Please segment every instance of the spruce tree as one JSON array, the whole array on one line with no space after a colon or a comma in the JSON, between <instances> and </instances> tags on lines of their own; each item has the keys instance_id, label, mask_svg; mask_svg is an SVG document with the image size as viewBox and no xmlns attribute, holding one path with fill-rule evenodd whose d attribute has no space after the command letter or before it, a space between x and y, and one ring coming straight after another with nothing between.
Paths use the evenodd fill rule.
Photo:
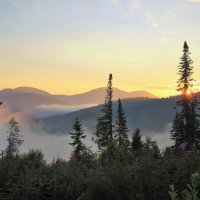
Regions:
<instances>
[{"instance_id":1,"label":"spruce tree","mask_svg":"<svg viewBox=\"0 0 200 200\"><path fill-rule=\"evenodd\" d=\"M82 126L80 122L77 117L76 117L73 127L74 132L71 132L69 133L71 138L73 141L72 143L68 143L73 147L74 147L74 151L73 151L75 156L77 160L79 160L83 151L85 147L82 141L86 136L85 134L84 136L84 129L83 131Z\"/></svg>"},{"instance_id":2,"label":"spruce tree","mask_svg":"<svg viewBox=\"0 0 200 200\"><path fill-rule=\"evenodd\" d=\"M192 93L189 95L191 96L190 109L190 113L189 130L191 135L192 136L188 138L189 142L189 144L193 145L194 147L194 145L198 148L200 148L200 137L199 126L200 128L199 114L197 113L197 109L198 103L199 103L197 99L197 95Z\"/></svg>"},{"instance_id":3,"label":"spruce tree","mask_svg":"<svg viewBox=\"0 0 200 200\"><path fill-rule=\"evenodd\" d=\"M109 77L108 84L106 90L106 95L104 104L102 106L101 110L102 116L98 118L97 122L96 131L97 140L96 141L98 145L99 149L105 147L113 141L113 133L112 114L112 99L113 95L112 80L112 74L110 74Z\"/></svg>"},{"instance_id":4,"label":"spruce tree","mask_svg":"<svg viewBox=\"0 0 200 200\"><path fill-rule=\"evenodd\" d=\"M174 140L175 144L175 146L179 146L178 145L185 142L184 140L185 134L185 130L186 130L185 126L184 119L183 115L180 113L176 112L176 113L173 123L171 133L171 139Z\"/></svg>"},{"instance_id":5,"label":"spruce tree","mask_svg":"<svg viewBox=\"0 0 200 200\"><path fill-rule=\"evenodd\" d=\"M192 67L193 62L190 57L189 47L188 46L185 40L184 44L183 49L183 54L181 58L179 59L181 60L178 67L178 73L180 76L177 83L178 83L178 86L177 91L180 91L182 94L182 101L179 102L179 104L184 106L184 103L189 103L186 101L188 92L192 89L192 85L193 77L192 79L193 69L193 65ZM183 100L184 98L185 102Z\"/></svg>"},{"instance_id":6,"label":"spruce tree","mask_svg":"<svg viewBox=\"0 0 200 200\"><path fill-rule=\"evenodd\" d=\"M175 142L175 146L177 147L182 143L187 143L189 149L194 144L198 146L200 145L200 143L198 134L199 124L198 115L196 111L197 107L197 101L196 97L192 92L192 83L193 79L192 77L193 71L193 67L192 65L193 63L190 57L189 47L188 46L186 42L185 41L183 48L183 54L181 58L181 60L178 67L178 72L179 76L177 90L179 92L181 92L181 98L177 103L178 108L179 106L179 113L176 114L171 132L171 137Z\"/></svg>"},{"instance_id":7,"label":"spruce tree","mask_svg":"<svg viewBox=\"0 0 200 200\"><path fill-rule=\"evenodd\" d=\"M119 146L124 147L128 147L130 143L128 139L128 130L127 123L124 111L122 106L121 99L118 100L118 105L116 121L116 130L115 128L116 133L115 137Z\"/></svg>"},{"instance_id":8,"label":"spruce tree","mask_svg":"<svg viewBox=\"0 0 200 200\"><path fill-rule=\"evenodd\" d=\"M13 118L11 118L9 122L7 124L8 129L7 132L9 134L7 138L8 144L7 148L6 149L6 154L8 157L12 157L18 153L19 152L19 148L24 141L22 138L21 131L17 121Z\"/></svg>"},{"instance_id":9,"label":"spruce tree","mask_svg":"<svg viewBox=\"0 0 200 200\"><path fill-rule=\"evenodd\" d=\"M137 152L141 149L142 145L141 136L140 131L141 130L137 129L133 132L132 141L132 145L131 143L133 151Z\"/></svg>"},{"instance_id":10,"label":"spruce tree","mask_svg":"<svg viewBox=\"0 0 200 200\"><path fill-rule=\"evenodd\" d=\"M187 94L192 91L192 83L193 79L192 77L193 71L193 67L192 65L193 63L190 57L189 47L188 46L186 42L184 43L183 52L183 56L181 57L181 61L179 66L178 67L179 70L178 73L180 77L177 83L178 83L177 91L180 92L181 92L181 100L179 100L176 105L181 107L180 116L181 114L183 118L185 123L185 131L181 133L180 131L180 135L182 135L182 139L183 141L188 143L190 139L191 135L190 129L191 125L190 123L192 123L190 113L191 115L191 107L190 107L192 99L190 95Z\"/></svg>"}]
</instances>

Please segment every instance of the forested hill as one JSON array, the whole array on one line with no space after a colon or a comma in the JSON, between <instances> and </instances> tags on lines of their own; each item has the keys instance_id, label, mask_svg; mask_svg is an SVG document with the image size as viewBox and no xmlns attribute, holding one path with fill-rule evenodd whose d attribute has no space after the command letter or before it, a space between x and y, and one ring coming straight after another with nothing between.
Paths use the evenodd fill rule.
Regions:
<instances>
[{"instance_id":1,"label":"forested hill","mask_svg":"<svg viewBox=\"0 0 200 200\"><path fill-rule=\"evenodd\" d=\"M136 128L140 128L144 135L160 133L164 132L173 120L175 112L174 108L179 97L169 97L171 98L153 99L128 99L122 100L123 107L125 111L127 119L129 130L131 131ZM51 133L66 133L71 130L76 114L81 121L84 127L86 132L94 132L97 120L97 118L100 114L100 106L95 106L97 107L93 107L62 115L57 115L41 119L35 120L36 124L42 127L46 132ZM114 102L113 111L114 109L114 116L113 120L115 123L115 118L117 106L117 102Z\"/></svg>"}]
</instances>

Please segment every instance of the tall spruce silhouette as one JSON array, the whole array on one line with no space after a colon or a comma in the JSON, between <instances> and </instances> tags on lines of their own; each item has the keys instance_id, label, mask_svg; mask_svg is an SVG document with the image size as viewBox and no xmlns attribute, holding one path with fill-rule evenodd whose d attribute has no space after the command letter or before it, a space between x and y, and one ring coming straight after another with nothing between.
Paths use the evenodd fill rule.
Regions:
<instances>
[{"instance_id":1,"label":"tall spruce silhouette","mask_svg":"<svg viewBox=\"0 0 200 200\"><path fill-rule=\"evenodd\" d=\"M112 80L113 78L111 73L109 76L107 87L106 90L106 95L104 104L102 105L101 112L102 116L99 117L97 121L96 132L97 139L96 141L99 148L100 149L107 146L113 140L113 136L112 111L112 99L113 95Z\"/></svg>"},{"instance_id":2,"label":"tall spruce silhouette","mask_svg":"<svg viewBox=\"0 0 200 200\"><path fill-rule=\"evenodd\" d=\"M192 79L193 69L193 63L190 57L189 47L188 46L186 42L184 42L183 50L183 54L181 58L179 59L181 60L179 64L178 69L179 78L177 82L178 83L177 87L177 91L182 93L181 94L181 98L177 103L178 111L176 114L172 127L171 133L171 137L175 142L175 146L177 147L182 143L186 143L189 149L192 145L200 146L200 139L198 131L199 127L199 123L198 116L197 111L196 113L198 103L196 95L192 92L192 86L193 77Z\"/></svg>"},{"instance_id":3,"label":"tall spruce silhouette","mask_svg":"<svg viewBox=\"0 0 200 200\"><path fill-rule=\"evenodd\" d=\"M82 129L82 125L78 118L77 117L76 115L75 121L73 127L73 132L71 132L69 133L71 138L73 141L72 143L68 143L73 147L74 147L74 152L73 150L75 157L76 155L76 159L80 159L82 152L83 151L85 147L82 141L86 136L85 134L84 136L84 130Z\"/></svg>"},{"instance_id":4,"label":"tall spruce silhouette","mask_svg":"<svg viewBox=\"0 0 200 200\"><path fill-rule=\"evenodd\" d=\"M119 146L123 147L127 147L131 144L130 143L128 139L128 130L127 123L124 111L122 105L121 99L118 100L118 105L116 121L116 126L115 130L116 134L115 137L117 142Z\"/></svg>"}]
</instances>

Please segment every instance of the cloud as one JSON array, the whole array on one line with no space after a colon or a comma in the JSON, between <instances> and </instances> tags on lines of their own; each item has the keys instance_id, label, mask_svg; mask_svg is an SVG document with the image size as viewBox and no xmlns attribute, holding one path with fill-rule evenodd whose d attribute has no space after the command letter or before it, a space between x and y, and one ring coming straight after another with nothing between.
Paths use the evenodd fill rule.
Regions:
<instances>
[{"instance_id":1,"label":"cloud","mask_svg":"<svg viewBox=\"0 0 200 200\"><path fill-rule=\"evenodd\" d=\"M14 112L16 113L11 112L11 108L5 101L0 107L0 124L6 123L7 122L13 117L19 121L21 121L23 117L22 116L20 112Z\"/></svg>"},{"instance_id":2,"label":"cloud","mask_svg":"<svg viewBox=\"0 0 200 200\"><path fill-rule=\"evenodd\" d=\"M123 4L127 4L128 5L127 8L128 10L132 10L139 9L141 6L141 0L112 0L112 2L113 4L118 6Z\"/></svg>"},{"instance_id":3,"label":"cloud","mask_svg":"<svg viewBox=\"0 0 200 200\"><path fill-rule=\"evenodd\" d=\"M141 6L141 1L139 0L130 0L130 7L132 10L139 9Z\"/></svg>"},{"instance_id":4,"label":"cloud","mask_svg":"<svg viewBox=\"0 0 200 200\"><path fill-rule=\"evenodd\" d=\"M200 0L187 0L187 1L196 3L200 3Z\"/></svg>"},{"instance_id":5,"label":"cloud","mask_svg":"<svg viewBox=\"0 0 200 200\"><path fill-rule=\"evenodd\" d=\"M121 1L122 0L112 0L112 3L115 5L119 5Z\"/></svg>"},{"instance_id":6,"label":"cloud","mask_svg":"<svg viewBox=\"0 0 200 200\"><path fill-rule=\"evenodd\" d=\"M42 2L44 1L40 0L36 0L28 2L29 5L34 11L35 12L38 14L41 14L42 12ZM23 0L10 0L10 1L14 6L19 7L23 5L25 3L27 3Z\"/></svg>"},{"instance_id":7,"label":"cloud","mask_svg":"<svg viewBox=\"0 0 200 200\"><path fill-rule=\"evenodd\" d=\"M161 37L157 39L157 43L161 45L166 45L170 44L171 40L171 38L169 37Z\"/></svg>"},{"instance_id":8,"label":"cloud","mask_svg":"<svg viewBox=\"0 0 200 200\"><path fill-rule=\"evenodd\" d=\"M149 89L162 90L169 90L174 89L174 86L161 85L157 86L159 85L146 85L145 87Z\"/></svg>"},{"instance_id":9,"label":"cloud","mask_svg":"<svg viewBox=\"0 0 200 200\"><path fill-rule=\"evenodd\" d=\"M147 23L153 27L156 28L159 26L157 16L154 14L150 13L146 13L145 15Z\"/></svg>"}]
</instances>

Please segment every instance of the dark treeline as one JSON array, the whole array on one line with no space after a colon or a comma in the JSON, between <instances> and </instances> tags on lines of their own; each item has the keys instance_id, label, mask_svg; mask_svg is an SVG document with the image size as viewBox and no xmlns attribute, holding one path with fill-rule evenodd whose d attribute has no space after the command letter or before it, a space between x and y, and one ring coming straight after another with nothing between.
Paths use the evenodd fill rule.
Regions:
<instances>
[{"instance_id":1,"label":"dark treeline","mask_svg":"<svg viewBox=\"0 0 200 200\"><path fill-rule=\"evenodd\" d=\"M13 118L8 122L7 126L8 130L7 145L6 149L1 152L0 163L0 200L99 200L177 200L181 199L188 200L196 200L200 198L199 190L200 184L200 136L198 108L198 103L196 95L192 90L192 78L193 68L188 45L185 41L181 60L178 69L179 77L177 90L181 93L181 98L177 102L176 108L176 113L170 134L174 144L161 151L155 141L148 137L142 139L142 134L139 127L135 130L129 130L127 126L126 116L121 99L118 100L117 116L113 120L113 88L112 83L113 77L111 73L109 76L105 100L101 107L101 112L97 120L96 129L94 134L93 141L98 147L98 152L93 152L90 147L85 146L84 140L87 135L82 127L82 124L77 115L72 126L72 130L69 134L71 138L69 144L74 148L68 161L59 158L54 160L50 164L46 162L42 152L38 150L30 150L28 153L20 154L19 148L24 142L20 132L20 127L17 121ZM132 132L132 138L128 137L130 131Z\"/></svg>"}]
</instances>

